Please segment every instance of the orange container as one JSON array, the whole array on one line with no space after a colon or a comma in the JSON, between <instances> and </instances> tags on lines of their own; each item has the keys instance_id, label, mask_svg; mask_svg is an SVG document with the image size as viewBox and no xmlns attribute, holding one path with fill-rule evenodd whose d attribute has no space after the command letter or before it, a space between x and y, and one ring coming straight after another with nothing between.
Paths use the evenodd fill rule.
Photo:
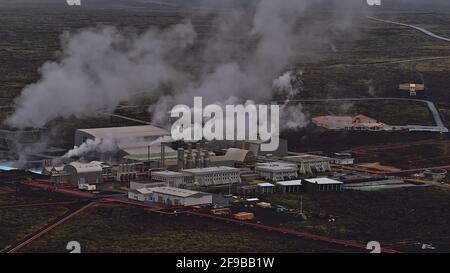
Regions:
<instances>
[{"instance_id":1,"label":"orange container","mask_svg":"<svg viewBox=\"0 0 450 273\"><path fill-rule=\"evenodd\" d=\"M231 210L228 208L221 208L217 209L212 209L211 212L215 215L229 215L231 214Z\"/></svg>"},{"instance_id":2,"label":"orange container","mask_svg":"<svg viewBox=\"0 0 450 273\"><path fill-rule=\"evenodd\" d=\"M234 214L233 217L234 219L241 220L251 220L255 218L255 214L246 212L239 212L241 213Z\"/></svg>"}]
</instances>

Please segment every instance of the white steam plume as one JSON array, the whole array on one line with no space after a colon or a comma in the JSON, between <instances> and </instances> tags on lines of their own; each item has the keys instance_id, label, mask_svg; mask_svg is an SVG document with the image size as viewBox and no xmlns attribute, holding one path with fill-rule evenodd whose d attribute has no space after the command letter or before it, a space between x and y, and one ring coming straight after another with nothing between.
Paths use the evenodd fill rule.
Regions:
<instances>
[{"instance_id":1,"label":"white steam plume","mask_svg":"<svg viewBox=\"0 0 450 273\"><path fill-rule=\"evenodd\" d=\"M112 141L108 139L99 139L91 140L93 139L89 139L79 146L75 146L74 149L70 150L63 156L64 158L81 157L89 153L94 151L101 152L110 152L114 151L118 149L115 143Z\"/></svg>"},{"instance_id":2,"label":"white steam plume","mask_svg":"<svg viewBox=\"0 0 450 273\"><path fill-rule=\"evenodd\" d=\"M337 13L332 15L332 24L324 24L319 21L303 20L314 1L302 0L261 0L253 2L251 9L232 8L218 14L213 22L208 38L200 39L191 22L187 20L163 30L152 28L140 34L128 29L119 29L108 26L102 26L81 30L74 34L64 34L62 40L62 51L58 61L47 63L40 68L41 80L26 87L16 102L16 112L7 120L8 124L17 127L40 127L56 117L77 117L92 116L101 111L112 112L119 104L144 95L152 98L156 101L149 109L155 122L167 121L167 112L174 105L180 103L191 104L194 96L202 96L205 104L219 101L223 102L232 97L237 97L242 103L249 99L261 104L275 96L272 88L273 80L285 71L288 66L317 57L320 49L328 51L332 37L327 37L331 28L336 27L340 30L351 27L351 17L347 11L341 18ZM189 54L194 47L199 49L200 54ZM339 1L339 5L356 2L353 0ZM197 67L194 73L189 67ZM352 3L347 10L353 10Z\"/></svg>"},{"instance_id":3,"label":"white steam plume","mask_svg":"<svg viewBox=\"0 0 450 273\"><path fill-rule=\"evenodd\" d=\"M160 137L150 142L142 137L131 137L127 135L115 134L109 134L100 139L88 139L83 143L79 146L76 146L72 149L67 152L63 157L66 158L77 157L81 157L91 152L97 152L101 153L110 152L117 152L122 147L140 147L144 146L160 144L162 142L171 142L171 138L168 136Z\"/></svg>"}]
</instances>

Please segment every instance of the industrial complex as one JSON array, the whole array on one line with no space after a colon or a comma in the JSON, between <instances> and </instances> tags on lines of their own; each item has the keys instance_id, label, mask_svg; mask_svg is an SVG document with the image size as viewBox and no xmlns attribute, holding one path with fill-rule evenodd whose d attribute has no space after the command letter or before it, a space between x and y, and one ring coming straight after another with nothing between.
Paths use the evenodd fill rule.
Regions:
<instances>
[{"instance_id":1,"label":"industrial complex","mask_svg":"<svg viewBox=\"0 0 450 273\"><path fill-rule=\"evenodd\" d=\"M72 187L82 190L97 192L105 189L119 193L127 193L128 198L150 205L156 203L167 206L184 206L203 205L222 206L223 201L215 203L217 192L230 193L242 193L246 196L268 196L275 193L281 194L288 193L338 192L348 189L372 190L396 187L409 187L415 185L406 182L394 173L382 175L368 174L369 169L364 164L360 164L347 152L339 152L326 155L322 153L293 153L282 147L274 154L260 154L257 142L207 141L188 142L172 141L167 130L150 125L140 126L85 129L77 129L74 136L75 151L90 141L98 144L81 153L75 153L70 157L66 156L60 161L43 160L42 173L54 187ZM446 170L425 169L420 175L425 179L441 181L446 179ZM360 115L347 120L353 125L364 124L380 124L367 117ZM102 148L102 143L107 143L108 148Z\"/></svg>"},{"instance_id":2,"label":"industrial complex","mask_svg":"<svg viewBox=\"0 0 450 273\"><path fill-rule=\"evenodd\" d=\"M3 64L0 79L0 253L31 252L69 252L71 244L79 243L83 252L203 252L238 253L299 252L450 252L450 105L448 89L450 68L450 39L441 36L449 33L450 12L418 12L415 6L404 10L399 6L367 6L368 1L331 1L279 0L235 1L120 1L111 7L109 1L87 1L80 7L65 6L65 1L51 0L39 7L27 0L20 6L0 2L0 60ZM33 7L38 16L33 17L26 7Z\"/></svg>"}]
</instances>

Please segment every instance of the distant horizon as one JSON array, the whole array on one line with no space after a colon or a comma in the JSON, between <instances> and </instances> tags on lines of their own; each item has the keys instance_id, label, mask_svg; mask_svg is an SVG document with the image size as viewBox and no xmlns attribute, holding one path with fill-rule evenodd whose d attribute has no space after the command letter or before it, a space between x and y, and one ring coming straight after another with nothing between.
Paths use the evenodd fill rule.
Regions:
<instances>
[{"instance_id":1,"label":"distant horizon","mask_svg":"<svg viewBox=\"0 0 450 273\"><path fill-rule=\"evenodd\" d=\"M218 5L222 6L229 2L234 5L243 4L249 4L259 0L82 0L82 4L87 6L94 7L98 5L101 5L106 8L110 5L112 7L119 5L129 5L133 6L140 5L147 5L152 4L159 5L159 3L176 3L183 6L196 5ZM406 10L416 9L418 10L423 9L427 11L437 9L436 11L442 11L442 9L450 9L450 1L446 0L382 0L382 7L372 7L375 9L379 9L383 10L387 9ZM17 5L33 5L50 4L52 5L61 3L65 5L66 0L0 0L0 4L5 5L7 4L12 6ZM313 1L316 6L333 4L333 6L338 6L346 3L346 1L338 0L306 0L309 1ZM362 6L367 5L365 0L347 0L348 3L356 4L360 3Z\"/></svg>"}]
</instances>

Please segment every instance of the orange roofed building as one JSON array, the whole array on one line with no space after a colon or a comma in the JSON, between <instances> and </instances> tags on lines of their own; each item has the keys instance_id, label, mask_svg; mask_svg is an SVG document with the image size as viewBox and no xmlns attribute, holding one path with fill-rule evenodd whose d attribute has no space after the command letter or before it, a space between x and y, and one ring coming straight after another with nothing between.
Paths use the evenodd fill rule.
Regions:
<instances>
[{"instance_id":1,"label":"orange roofed building","mask_svg":"<svg viewBox=\"0 0 450 273\"><path fill-rule=\"evenodd\" d=\"M319 116L312 119L313 123L320 127L325 128L329 130L347 130L370 131L389 131L393 129L392 126L386 124L364 115L348 116Z\"/></svg>"}]
</instances>

